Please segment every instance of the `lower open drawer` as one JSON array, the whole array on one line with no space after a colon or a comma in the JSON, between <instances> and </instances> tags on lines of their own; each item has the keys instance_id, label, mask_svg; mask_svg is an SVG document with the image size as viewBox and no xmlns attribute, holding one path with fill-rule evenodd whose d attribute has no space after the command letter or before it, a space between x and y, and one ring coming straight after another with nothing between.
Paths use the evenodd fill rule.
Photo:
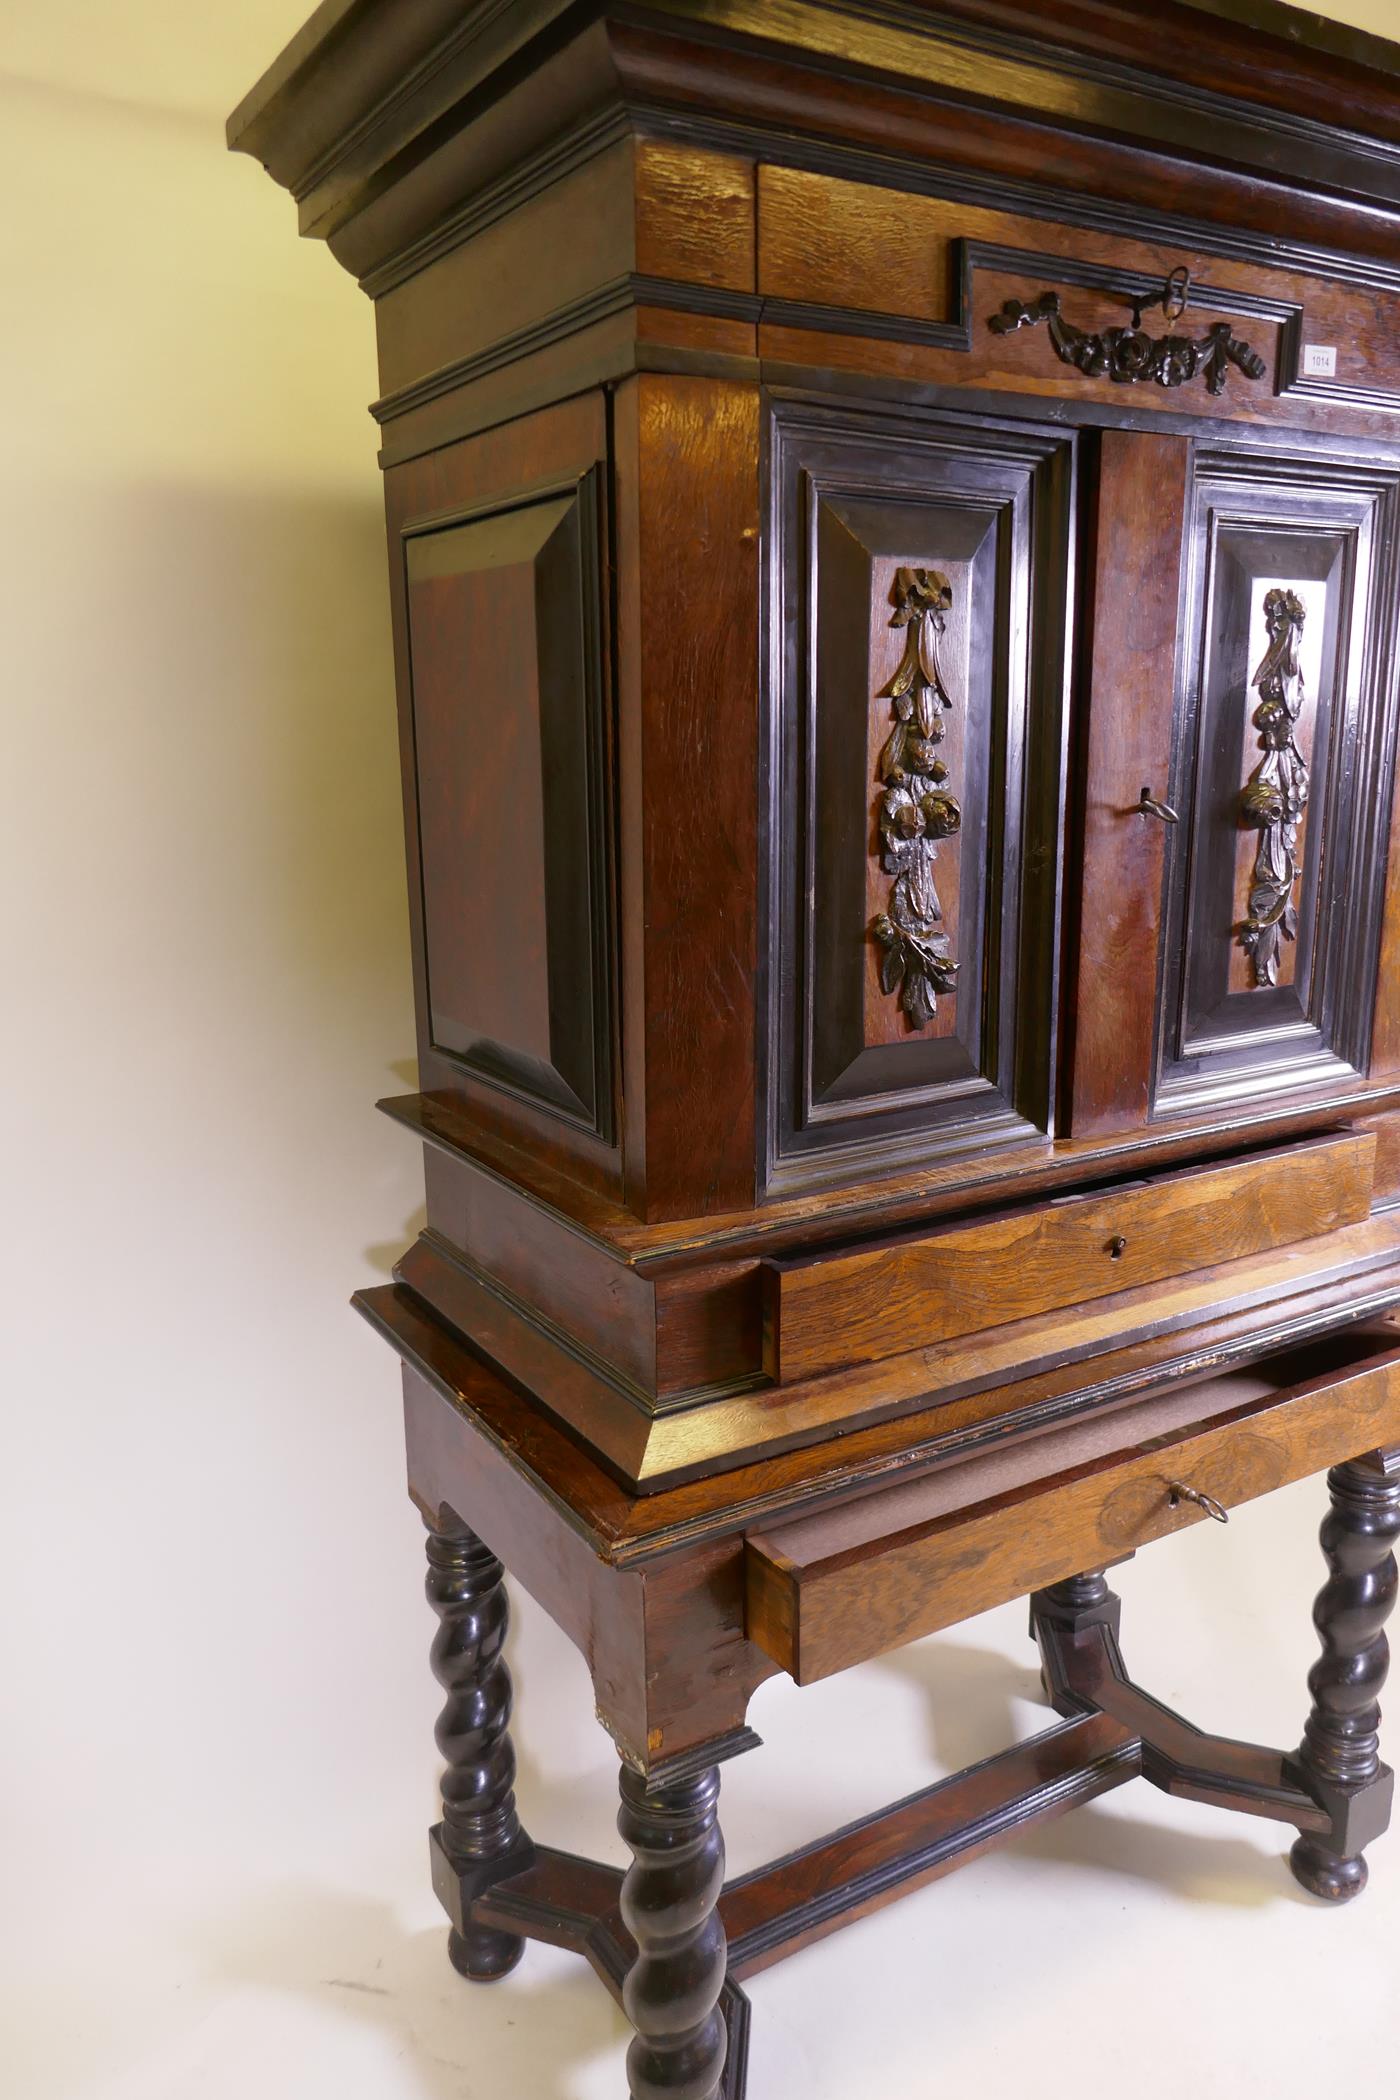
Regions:
<instances>
[{"instance_id":1,"label":"lower open drawer","mask_svg":"<svg viewBox=\"0 0 1400 2100\"><path fill-rule=\"evenodd\" d=\"M1203 1520L1207 1510L1183 1490L1230 1509L1307 1475L1400 1441L1400 1330L1385 1322L1341 1331L1299 1351L1205 1383L1178 1387L1126 1410L1064 1428L748 1538L745 1550L748 1636L800 1683L813 1682L1021 1595L1130 1555L1138 1546Z\"/></svg>"}]
</instances>

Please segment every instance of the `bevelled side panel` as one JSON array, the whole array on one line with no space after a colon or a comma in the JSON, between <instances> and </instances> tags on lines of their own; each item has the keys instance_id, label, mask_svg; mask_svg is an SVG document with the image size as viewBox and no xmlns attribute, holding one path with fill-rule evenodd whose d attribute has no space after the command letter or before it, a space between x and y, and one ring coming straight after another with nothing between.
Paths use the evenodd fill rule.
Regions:
<instances>
[{"instance_id":1,"label":"bevelled side panel","mask_svg":"<svg viewBox=\"0 0 1400 2100\"><path fill-rule=\"evenodd\" d=\"M1187 599L1190 620L1177 701L1171 800L1181 814L1168 845L1155 1111L1168 1113L1365 1076L1378 976L1396 725L1396 600L1400 475L1394 470L1310 456L1305 460L1212 450L1197 456Z\"/></svg>"},{"instance_id":2,"label":"bevelled side panel","mask_svg":"<svg viewBox=\"0 0 1400 2100\"><path fill-rule=\"evenodd\" d=\"M1060 822L1073 439L1043 427L777 396L771 402L769 908L768 1187L835 1180L1049 1129L1059 907L1055 853Z\"/></svg>"},{"instance_id":3,"label":"bevelled side panel","mask_svg":"<svg viewBox=\"0 0 1400 2100\"><path fill-rule=\"evenodd\" d=\"M487 1081L607 1139L612 1121L604 795L604 685L600 635L599 487L593 474L477 514L466 513L409 531L404 540L427 1005L431 1047Z\"/></svg>"}]
</instances>

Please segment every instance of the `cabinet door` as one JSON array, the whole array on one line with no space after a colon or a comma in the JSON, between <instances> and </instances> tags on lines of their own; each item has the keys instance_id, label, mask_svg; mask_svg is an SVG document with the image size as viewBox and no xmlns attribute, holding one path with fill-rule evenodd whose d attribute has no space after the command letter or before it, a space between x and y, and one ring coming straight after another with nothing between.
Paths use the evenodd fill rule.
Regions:
<instances>
[{"instance_id":1,"label":"cabinet door","mask_svg":"<svg viewBox=\"0 0 1400 2100\"><path fill-rule=\"evenodd\" d=\"M1048 1129L1053 1061L1073 438L1058 429L938 413L778 398L771 416L769 887L768 1187L794 1187L883 1172Z\"/></svg>"},{"instance_id":2,"label":"cabinet door","mask_svg":"<svg viewBox=\"0 0 1400 2100\"><path fill-rule=\"evenodd\" d=\"M1199 445L1185 475L1181 440L1105 435L1101 478L1071 1122L1077 1135L1129 1127L1156 1116L1205 1116L1236 1106L1306 1106L1309 1089L1354 1090L1368 1074L1382 941L1395 742L1398 471L1356 458ZM1165 631L1179 593L1175 648Z\"/></svg>"},{"instance_id":3,"label":"cabinet door","mask_svg":"<svg viewBox=\"0 0 1400 2100\"><path fill-rule=\"evenodd\" d=\"M1397 472L1326 458L1292 458L1202 449L1195 460L1182 689L1173 770L1182 818L1170 839L1154 1111L1174 1113L1363 1079L1367 1071L1379 965L1394 761Z\"/></svg>"},{"instance_id":4,"label":"cabinet door","mask_svg":"<svg viewBox=\"0 0 1400 2100\"><path fill-rule=\"evenodd\" d=\"M1091 573L1090 622L1081 659L1089 697L1081 781L1082 843L1079 878L1069 902L1074 926L1068 1044L1068 1122L1075 1138L1108 1134L1144 1126L1149 1119L1167 829L1164 820L1138 815L1142 793L1164 802L1169 780L1191 442L1184 437L1108 430L1090 441L1085 467L1091 518L1085 557Z\"/></svg>"}]
</instances>

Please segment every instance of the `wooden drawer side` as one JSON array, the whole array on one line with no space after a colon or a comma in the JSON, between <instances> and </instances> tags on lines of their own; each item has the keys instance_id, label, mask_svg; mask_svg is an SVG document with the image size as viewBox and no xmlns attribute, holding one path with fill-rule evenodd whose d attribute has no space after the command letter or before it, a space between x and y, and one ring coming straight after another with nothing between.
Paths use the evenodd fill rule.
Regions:
<instances>
[{"instance_id":1,"label":"wooden drawer side","mask_svg":"<svg viewBox=\"0 0 1400 2100\"><path fill-rule=\"evenodd\" d=\"M1375 1155L1373 1132L1338 1134L1172 1175L993 1215L831 1258L768 1265L767 1368L782 1383L889 1356L1315 1237L1367 1218L1370 1209Z\"/></svg>"}]
</instances>

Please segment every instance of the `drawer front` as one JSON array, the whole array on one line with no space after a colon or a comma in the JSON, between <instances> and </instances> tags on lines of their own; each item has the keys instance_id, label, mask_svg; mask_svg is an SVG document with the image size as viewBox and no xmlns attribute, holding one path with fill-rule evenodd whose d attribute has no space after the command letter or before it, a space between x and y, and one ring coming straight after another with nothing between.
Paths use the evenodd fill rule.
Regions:
<instances>
[{"instance_id":1,"label":"drawer front","mask_svg":"<svg viewBox=\"0 0 1400 2100\"><path fill-rule=\"evenodd\" d=\"M1039 1476L1007 1488L1008 1458L983 1460L748 1539L746 1549L747 1635L800 1683L812 1682L1079 1572L1127 1557L1138 1547L1203 1520L1203 1508L1173 1494L1178 1482L1230 1509L1335 1464L1400 1441L1400 1333L1333 1338L1343 1363L1292 1388L1256 1378L1254 1396L1208 1422L1190 1421L1191 1394L1179 1393L1118 1418L1119 1447L1083 1460L1085 1429L1040 1439ZM959 1507L959 1473L965 1476L972 1499ZM1109 1421L1087 1435L1115 1433Z\"/></svg>"},{"instance_id":2,"label":"drawer front","mask_svg":"<svg viewBox=\"0 0 1400 2100\"><path fill-rule=\"evenodd\" d=\"M1364 1220L1370 1209L1375 1149L1373 1132L1348 1132L1104 1192L1066 1198L830 1258L770 1265L767 1336L769 1374L785 1382L882 1358L1282 1246Z\"/></svg>"}]
</instances>

